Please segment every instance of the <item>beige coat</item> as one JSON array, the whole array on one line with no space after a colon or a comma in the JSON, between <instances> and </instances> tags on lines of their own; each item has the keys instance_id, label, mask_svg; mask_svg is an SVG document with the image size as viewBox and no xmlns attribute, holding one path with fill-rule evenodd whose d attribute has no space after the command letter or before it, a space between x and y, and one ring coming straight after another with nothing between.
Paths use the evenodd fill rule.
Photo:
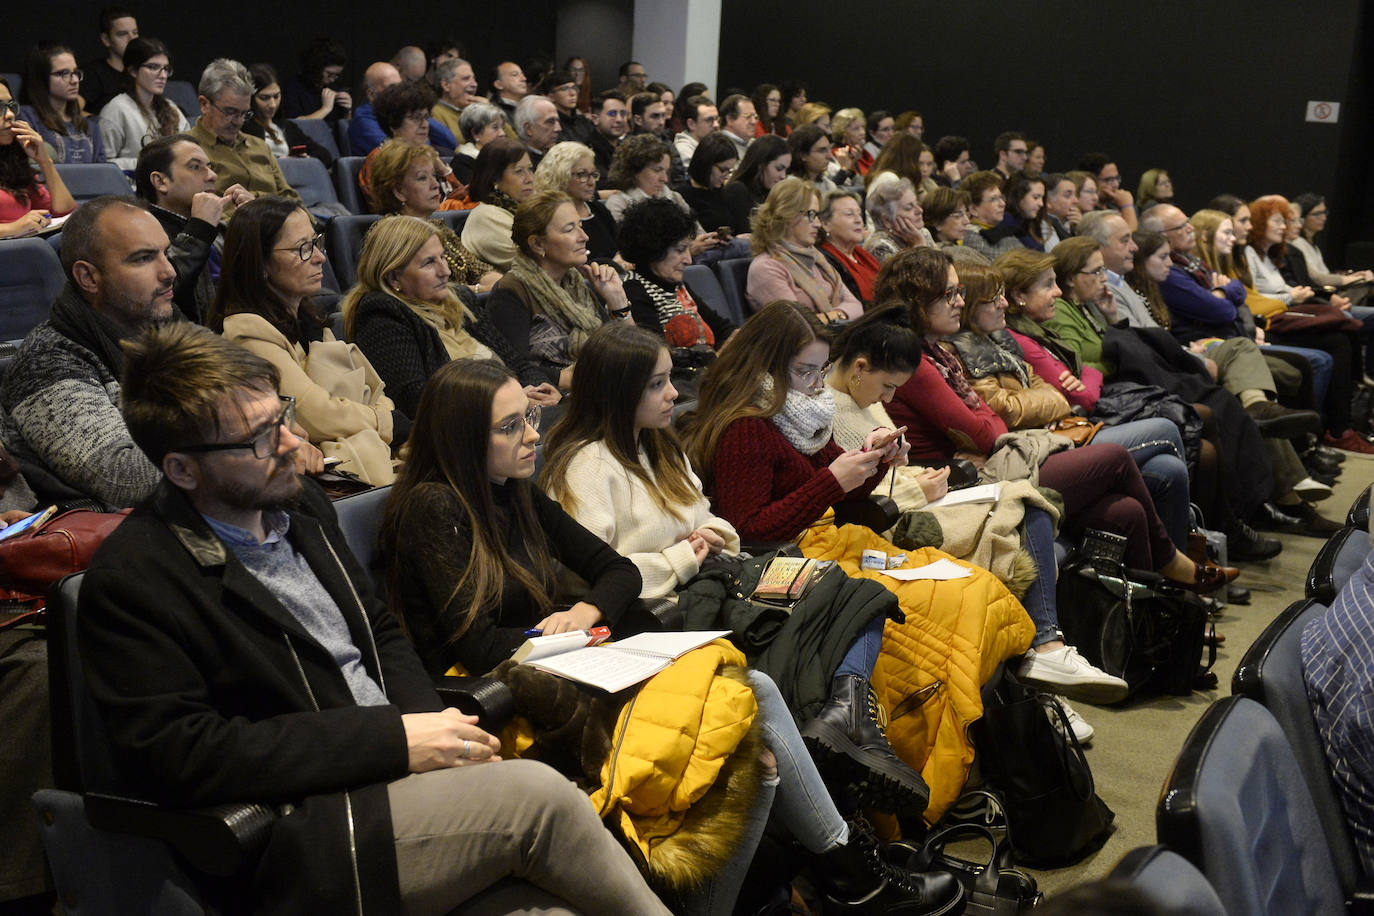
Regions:
<instances>
[{"instance_id":1,"label":"beige coat","mask_svg":"<svg viewBox=\"0 0 1374 916\"><path fill-rule=\"evenodd\" d=\"M223 336L272 363L281 375L280 393L296 398L297 419L311 440L328 457L339 457L341 469L351 472L377 487L393 482L395 475L391 452L393 402L385 395L383 382L359 349L351 344L336 340L327 328L323 340L311 343L309 350L291 342L262 316L251 313L240 313L225 317Z\"/></svg>"}]
</instances>

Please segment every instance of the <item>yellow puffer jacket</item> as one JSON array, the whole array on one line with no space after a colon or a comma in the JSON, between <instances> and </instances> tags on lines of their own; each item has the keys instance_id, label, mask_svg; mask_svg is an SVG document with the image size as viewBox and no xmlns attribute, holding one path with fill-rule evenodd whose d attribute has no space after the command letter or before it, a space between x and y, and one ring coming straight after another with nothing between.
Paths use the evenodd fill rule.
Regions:
<instances>
[{"instance_id":1,"label":"yellow puffer jacket","mask_svg":"<svg viewBox=\"0 0 1374 916\"><path fill-rule=\"evenodd\" d=\"M882 651L871 682L889 719L886 736L900 758L922 774L932 793L923 818L933 825L962 791L974 754L967 727L983 715L980 689L1002 661L1023 654L1029 647L1036 628L1021 604L993 574L930 547L904 552L866 528L850 525L813 528L799 542L804 556L837 561L848 575L879 580L897 595L907 620L902 624L886 623ZM943 558L972 570L971 577L943 581L923 580L904 582L859 567L863 549L908 554L902 569L923 566Z\"/></svg>"},{"instance_id":2,"label":"yellow puffer jacket","mask_svg":"<svg viewBox=\"0 0 1374 916\"><path fill-rule=\"evenodd\" d=\"M618 829L629 842L649 875L659 884L683 889L699 885L734 854L761 778L759 761L761 742L756 699L745 679L745 656L726 641L717 640L686 655L648 681L622 709L615 726L613 747L601 770L601 786L589 798L604 821Z\"/></svg>"}]
</instances>

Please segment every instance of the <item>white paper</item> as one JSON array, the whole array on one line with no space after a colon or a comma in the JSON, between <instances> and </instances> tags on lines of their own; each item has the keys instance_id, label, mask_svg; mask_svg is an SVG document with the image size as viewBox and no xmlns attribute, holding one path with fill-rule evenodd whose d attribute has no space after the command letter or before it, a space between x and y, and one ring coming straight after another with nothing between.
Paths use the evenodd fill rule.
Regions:
<instances>
[{"instance_id":1,"label":"white paper","mask_svg":"<svg viewBox=\"0 0 1374 916\"><path fill-rule=\"evenodd\" d=\"M646 653L670 659L676 659L687 652L704 645L717 638L729 635L730 630L714 631L644 632L625 639L606 644L608 648Z\"/></svg>"},{"instance_id":2,"label":"white paper","mask_svg":"<svg viewBox=\"0 0 1374 916\"><path fill-rule=\"evenodd\" d=\"M639 683L668 667L672 662L668 658L611 651L602 647L589 647L532 662L533 667L566 677L614 693Z\"/></svg>"},{"instance_id":3,"label":"white paper","mask_svg":"<svg viewBox=\"0 0 1374 916\"><path fill-rule=\"evenodd\" d=\"M955 506L972 503L995 502L1000 498L1002 483L997 482L951 491L945 496L938 500L928 503L926 509Z\"/></svg>"},{"instance_id":4,"label":"white paper","mask_svg":"<svg viewBox=\"0 0 1374 916\"><path fill-rule=\"evenodd\" d=\"M941 559L931 563L917 568L885 570L882 574L902 581L933 580L949 580L970 577L972 573L971 569L957 564L947 559Z\"/></svg>"}]
</instances>

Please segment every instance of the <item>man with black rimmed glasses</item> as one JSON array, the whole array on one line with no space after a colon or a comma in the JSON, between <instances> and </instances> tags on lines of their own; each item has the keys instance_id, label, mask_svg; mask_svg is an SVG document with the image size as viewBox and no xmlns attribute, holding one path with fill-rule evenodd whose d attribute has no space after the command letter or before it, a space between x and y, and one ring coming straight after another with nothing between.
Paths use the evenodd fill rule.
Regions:
<instances>
[{"instance_id":1,"label":"man with black rimmed glasses","mask_svg":"<svg viewBox=\"0 0 1374 916\"><path fill-rule=\"evenodd\" d=\"M216 59L204 69L198 88L201 116L189 133L209 156L211 166L218 176L216 191L221 194L234 185L239 185L256 195L277 195L299 200L299 195L287 182L275 157L264 140L249 135L242 131L245 120L251 116L252 79L246 67L235 60Z\"/></svg>"},{"instance_id":2,"label":"man with black rimmed glasses","mask_svg":"<svg viewBox=\"0 0 1374 916\"><path fill-rule=\"evenodd\" d=\"M329 500L318 487L297 477L292 456L304 443L292 433L293 403L278 396L279 374L270 363L202 328L184 322L151 328L128 345L122 411L133 441L165 478L95 553L81 589L78 643L92 698L102 712L125 793L178 807L259 801L280 811L260 856L233 887L205 888L215 911L430 913L576 912L659 916L668 914L582 792L553 769L532 760L501 760L500 742L455 708L445 709L399 623L374 593L369 576L349 549Z\"/></svg>"}]
</instances>

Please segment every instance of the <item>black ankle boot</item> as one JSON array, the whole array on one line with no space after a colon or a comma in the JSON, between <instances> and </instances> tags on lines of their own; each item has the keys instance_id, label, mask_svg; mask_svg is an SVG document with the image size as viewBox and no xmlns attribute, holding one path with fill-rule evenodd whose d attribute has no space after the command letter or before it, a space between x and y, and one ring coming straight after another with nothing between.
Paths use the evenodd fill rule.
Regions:
<instances>
[{"instance_id":1,"label":"black ankle boot","mask_svg":"<svg viewBox=\"0 0 1374 916\"><path fill-rule=\"evenodd\" d=\"M1282 551L1282 544L1278 539L1261 536L1248 525L1243 522L1237 521L1232 529L1227 531L1227 561L1261 561L1271 559Z\"/></svg>"},{"instance_id":2,"label":"black ankle boot","mask_svg":"<svg viewBox=\"0 0 1374 916\"><path fill-rule=\"evenodd\" d=\"M841 675L833 678L831 696L816 717L802 729L801 735L826 776L850 787L863 803L889 812L916 814L924 810L929 800L929 790L921 776L898 758L885 737L877 719L877 704L867 680L857 675Z\"/></svg>"},{"instance_id":3,"label":"black ankle boot","mask_svg":"<svg viewBox=\"0 0 1374 916\"><path fill-rule=\"evenodd\" d=\"M942 872L916 873L884 861L877 841L864 821L851 821L848 841L842 846L815 857L812 863L812 873L818 889L825 895L828 913L832 905L841 912L864 914L900 914L904 916L939 916L960 911L964 895L963 888L951 874Z\"/></svg>"}]
</instances>

